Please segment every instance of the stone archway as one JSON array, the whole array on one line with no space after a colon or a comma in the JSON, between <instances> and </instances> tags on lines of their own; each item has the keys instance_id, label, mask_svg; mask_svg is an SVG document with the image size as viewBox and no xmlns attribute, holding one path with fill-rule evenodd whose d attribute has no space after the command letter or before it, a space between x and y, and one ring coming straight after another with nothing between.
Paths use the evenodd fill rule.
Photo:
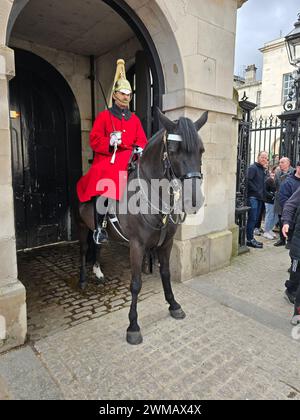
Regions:
<instances>
[{"instance_id":1,"label":"stone archway","mask_svg":"<svg viewBox=\"0 0 300 420\"><path fill-rule=\"evenodd\" d=\"M148 57L151 69L154 79L154 84L157 88L154 94L155 105L167 111L171 110L184 106L184 93L185 79L181 53L176 39L175 32L177 28L176 23L169 16L168 10L163 3L160 6L157 1L149 0L145 2L137 2L134 0L98 0L105 3L118 13L128 24L136 34ZM9 16L6 37L6 44L7 44L11 34L13 26L18 16L30 0L14 0L11 12ZM164 95L164 99L162 103L162 95Z\"/></svg>"},{"instance_id":2,"label":"stone archway","mask_svg":"<svg viewBox=\"0 0 300 420\"><path fill-rule=\"evenodd\" d=\"M0 231L0 253L4 258L3 264L1 257L0 272L0 351L5 351L24 342L26 335L26 293L24 288L17 277L16 251L12 183L10 164L11 160L8 103L8 82L14 75L14 51L6 46L2 46L0 53L0 85L1 97L0 134L1 138L0 155L0 162L5 161L0 176L0 183L1 193L4 197L0 206L0 215L5 223L5 228ZM149 2L148 6L144 3L145 8L141 8L131 1L117 0L98 0L104 2L119 14L133 30L148 56L156 90L154 94L154 103L161 108L165 107L162 102L162 97L166 90L170 92L184 86L184 80L179 50L171 28L163 12L155 2ZM7 10L7 29L0 34L3 44L8 44L15 22L22 11L30 0L15 0L12 4L11 11ZM170 73L169 67L174 68ZM169 73L173 76L166 78ZM167 52L169 51L169 61Z\"/></svg>"}]
</instances>

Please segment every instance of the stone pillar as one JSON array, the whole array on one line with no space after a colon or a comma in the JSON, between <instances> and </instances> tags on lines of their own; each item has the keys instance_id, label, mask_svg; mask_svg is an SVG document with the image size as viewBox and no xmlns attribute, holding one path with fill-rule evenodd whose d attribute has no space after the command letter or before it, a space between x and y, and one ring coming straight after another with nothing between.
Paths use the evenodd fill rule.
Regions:
<instances>
[{"instance_id":1,"label":"stone pillar","mask_svg":"<svg viewBox=\"0 0 300 420\"><path fill-rule=\"evenodd\" d=\"M14 55L13 50L1 44L0 49L0 198L0 274L0 352L5 351L13 347L23 344L26 336L27 325L26 320L26 305L25 288L17 278L17 269L14 218L13 198L11 165L11 144L9 120L8 82L14 75Z\"/></svg>"},{"instance_id":2,"label":"stone pillar","mask_svg":"<svg viewBox=\"0 0 300 420\"><path fill-rule=\"evenodd\" d=\"M218 112L217 108L209 111L208 122L199 133L204 143L205 148L202 171L204 176L203 189L205 200L203 208L194 216L189 216L186 221L177 231L171 256L172 279L176 281L184 281L220 268L230 264L234 245L236 241L236 227L234 222L235 206L237 128L232 118L236 113L236 107L232 100L222 101L223 112ZM197 109L197 95L194 94L189 107L183 107L179 110L172 110L167 114L175 120L180 115L185 115L195 121L197 120L206 107L202 110L200 104ZM172 97L168 95L168 100ZM192 102L195 108L191 106Z\"/></svg>"},{"instance_id":3,"label":"stone pillar","mask_svg":"<svg viewBox=\"0 0 300 420\"><path fill-rule=\"evenodd\" d=\"M205 148L203 159L203 169L204 178L203 191L206 199L204 206L196 216L188 218L186 223L179 228L176 235L171 257L172 278L178 281L183 281L230 264L233 247L233 239L236 235L234 220L235 204L237 137L236 123L232 120L236 113L236 105L233 100L233 70L237 3L232 1L220 2L213 0L203 0L199 2L186 2L184 7L171 7L165 10L169 2L160 3L174 31L183 66L170 66L166 69L167 91L163 99L163 109L172 120L183 115L196 121L205 110L209 111L208 122L200 132ZM174 78L183 70L184 76L184 86L180 87Z\"/></svg>"}]
</instances>

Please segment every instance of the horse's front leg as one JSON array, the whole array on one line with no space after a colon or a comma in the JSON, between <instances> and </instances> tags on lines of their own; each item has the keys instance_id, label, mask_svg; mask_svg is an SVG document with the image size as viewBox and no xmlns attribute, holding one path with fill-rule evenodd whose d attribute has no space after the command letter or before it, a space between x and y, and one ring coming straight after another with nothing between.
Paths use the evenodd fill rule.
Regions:
<instances>
[{"instance_id":1,"label":"horse's front leg","mask_svg":"<svg viewBox=\"0 0 300 420\"><path fill-rule=\"evenodd\" d=\"M105 280L104 275L101 269L101 265L100 260L101 262L100 256L101 250L101 246L97 245L95 245L95 254L93 262L93 272L95 275L97 279L97 284L103 284L104 280Z\"/></svg>"},{"instance_id":2,"label":"horse's front leg","mask_svg":"<svg viewBox=\"0 0 300 420\"><path fill-rule=\"evenodd\" d=\"M175 300L174 295L172 289L170 278L170 265L169 263L171 251L173 243L172 239L165 244L161 247L157 249L157 252L160 264L160 272L166 301L169 303L169 307L170 315L176 319L181 319L185 318L186 314L182 309L180 304Z\"/></svg>"},{"instance_id":3,"label":"horse's front leg","mask_svg":"<svg viewBox=\"0 0 300 420\"><path fill-rule=\"evenodd\" d=\"M140 344L143 340L138 323L137 305L138 295L141 289L142 284L141 275L142 266L144 251L144 247L137 241L130 241L130 255L131 267L132 275L130 288L132 297L132 300L129 313L129 319L130 323L127 332L126 338L128 343L133 345Z\"/></svg>"}]
</instances>

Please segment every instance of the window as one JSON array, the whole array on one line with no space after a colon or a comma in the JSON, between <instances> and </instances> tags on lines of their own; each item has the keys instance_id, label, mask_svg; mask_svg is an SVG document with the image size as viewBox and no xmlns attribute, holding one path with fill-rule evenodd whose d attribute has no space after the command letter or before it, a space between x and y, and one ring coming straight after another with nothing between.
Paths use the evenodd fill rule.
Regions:
<instances>
[{"instance_id":1,"label":"window","mask_svg":"<svg viewBox=\"0 0 300 420\"><path fill-rule=\"evenodd\" d=\"M293 85L293 81L292 74L293 73L283 74L283 85L282 96L282 100L283 104L288 98L288 95L291 91ZM293 92L293 99L295 96L295 92Z\"/></svg>"}]
</instances>

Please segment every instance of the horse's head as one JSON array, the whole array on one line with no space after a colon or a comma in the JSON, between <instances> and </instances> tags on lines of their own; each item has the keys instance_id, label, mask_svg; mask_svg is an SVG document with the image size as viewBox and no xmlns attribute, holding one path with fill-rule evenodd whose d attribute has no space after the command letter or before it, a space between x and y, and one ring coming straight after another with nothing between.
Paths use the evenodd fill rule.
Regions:
<instances>
[{"instance_id":1,"label":"horse's head","mask_svg":"<svg viewBox=\"0 0 300 420\"><path fill-rule=\"evenodd\" d=\"M198 132L207 121L208 115L208 111L204 112L200 118L194 123L188 118L182 117L177 121L170 121L158 108L159 119L166 131L164 139L165 145L164 160L167 160L168 169L170 178L175 178L181 181L182 189L182 210L189 214L195 213L200 209L204 202L204 198L201 190L202 178L203 178L201 170L202 160L202 155L205 150L201 139Z\"/></svg>"}]
</instances>

